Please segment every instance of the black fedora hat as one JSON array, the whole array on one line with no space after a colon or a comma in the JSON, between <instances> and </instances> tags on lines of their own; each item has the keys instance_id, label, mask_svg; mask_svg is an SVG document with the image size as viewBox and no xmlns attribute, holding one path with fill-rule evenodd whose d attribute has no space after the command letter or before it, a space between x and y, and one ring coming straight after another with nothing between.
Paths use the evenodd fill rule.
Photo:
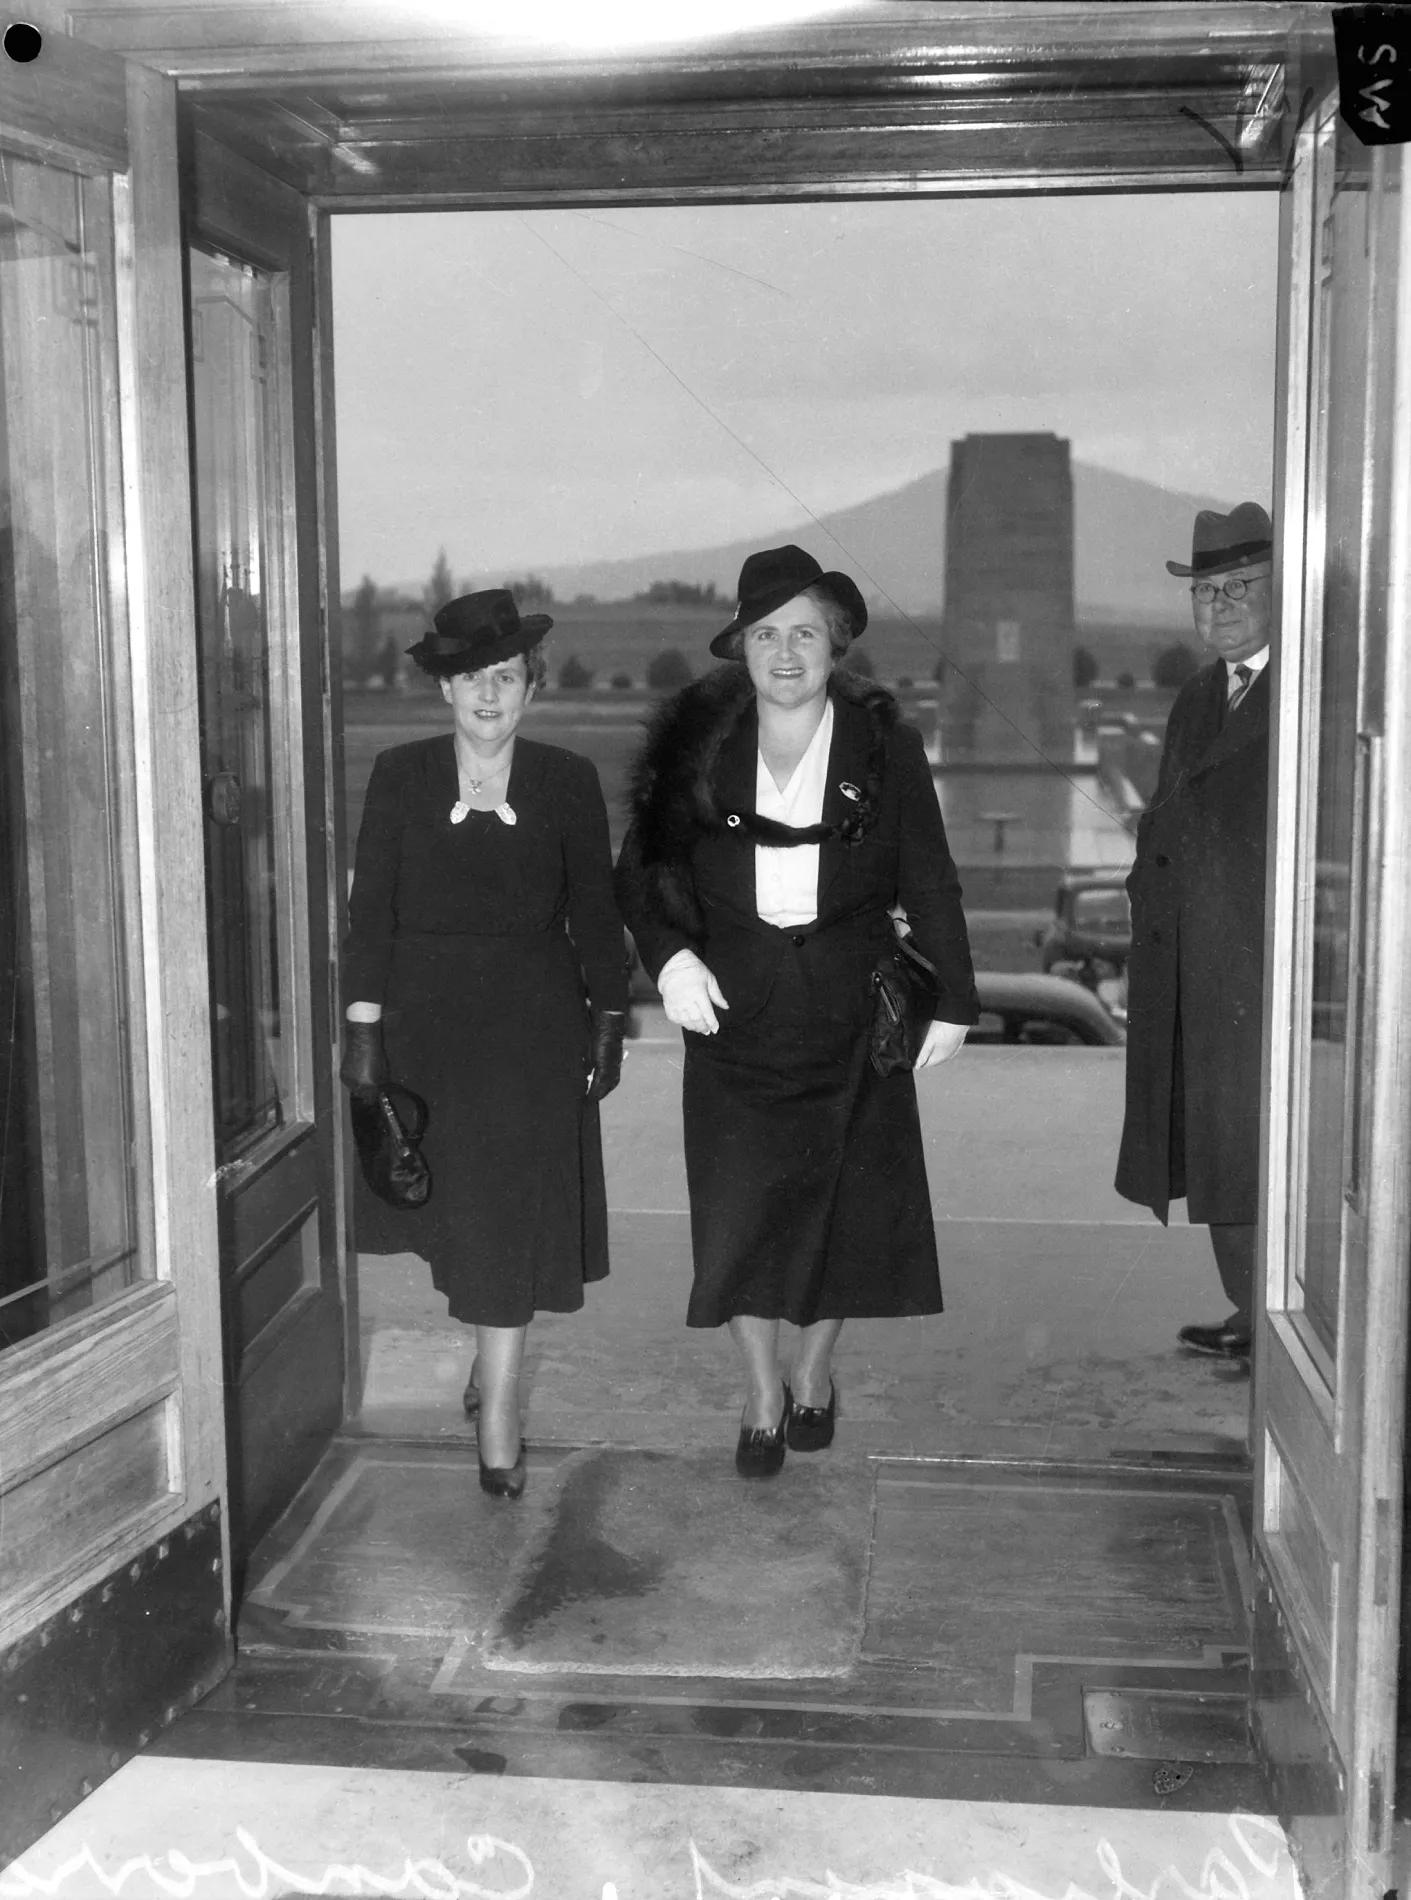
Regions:
<instances>
[{"instance_id":1,"label":"black fedora hat","mask_svg":"<svg viewBox=\"0 0 1411 1900\"><path fill-rule=\"evenodd\" d=\"M710 643L709 651L718 658L739 658L732 646L735 636L811 586L823 587L852 621L852 638L857 638L867 626L867 607L860 591L850 577L839 571L825 572L812 556L794 544L750 554L743 564L739 579L738 602L734 618Z\"/></svg>"},{"instance_id":2,"label":"black fedora hat","mask_svg":"<svg viewBox=\"0 0 1411 1900\"><path fill-rule=\"evenodd\" d=\"M433 629L407 651L421 669L436 677L449 677L476 671L530 650L554 624L549 616L535 613L521 618L511 592L504 588L478 591L449 601L434 616Z\"/></svg>"},{"instance_id":3,"label":"black fedora hat","mask_svg":"<svg viewBox=\"0 0 1411 1900\"><path fill-rule=\"evenodd\" d=\"M1189 565L1167 560L1166 567L1171 574L1185 577L1226 572L1234 568L1272 558L1273 532L1270 518L1262 506L1252 502L1241 502L1226 515L1213 510L1202 510L1197 513L1194 526L1191 561Z\"/></svg>"}]
</instances>

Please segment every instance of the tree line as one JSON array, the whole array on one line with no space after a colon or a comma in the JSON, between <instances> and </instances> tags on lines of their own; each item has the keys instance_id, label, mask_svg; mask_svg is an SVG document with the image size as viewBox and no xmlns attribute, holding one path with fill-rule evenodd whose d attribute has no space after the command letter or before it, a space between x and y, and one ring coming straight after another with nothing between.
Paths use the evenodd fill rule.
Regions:
<instances>
[{"instance_id":1,"label":"tree line","mask_svg":"<svg viewBox=\"0 0 1411 1900\"><path fill-rule=\"evenodd\" d=\"M366 678L377 678L389 687L402 672L402 649L394 635L379 636L385 593L366 573L349 603L348 648ZM727 605L713 582L695 583L671 579L655 581L632 597L634 601L667 607L698 608ZM403 597L405 607L420 606L428 619L459 594L475 590L475 582L455 580L445 549L441 548L418 599ZM1173 643L1158 654L1152 666L1152 684L1175 691L1200 668L1199 655L1185 643ZM649 691L664 693L678 690L694 677L689 659L676 648L668 648L653 655L646 668L645 684ZM504 583L522 612L542 612L561 605L548 582L532 572ZM573 652L557 666L555 678L561 691L591 691L598 671ZM1098 681L1100 665L1091 650L1078 644L1072 652L1072 685L1081 692ZM864 677L876 677L870 653L855 646L844 663ZM619 670L608 681L613 690L630 690L635 683L630 675ZM943 684L949 667L943 655L935 663L929 678ZM1121 690L1135 688L1136 675L1124 670L1113 683ZM571 606L597 605L592 595L578 595ZM896 682L903 690L911 689L915 681L905 677Z\"/></svg>"}]
</instances>

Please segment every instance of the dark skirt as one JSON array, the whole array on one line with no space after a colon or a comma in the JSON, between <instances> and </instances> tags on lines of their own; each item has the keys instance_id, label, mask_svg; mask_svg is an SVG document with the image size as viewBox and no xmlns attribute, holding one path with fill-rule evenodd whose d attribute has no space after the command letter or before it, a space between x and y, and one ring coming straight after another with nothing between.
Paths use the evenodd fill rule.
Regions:
<instances>
[{"instance_id":1,"label":"dark skirt","mask_svg":"<svg viewBox=\"0 0 1411 1900\"><path fill-rule=\"evenodd\" d=\"M797 958L787 948L770 999L761 1013L736 1028L721 1011L721 1029L714 1038L687 1033L682 1106L695 1267L687 1325L708 1328L745 1314L807 1325L819 1320L923 1315L942 1310L936 1246L913 1075L877 1076L867 1058L867 1024L822 1018L805 986Z\"/></svg>"},{"instance_id":2,"label":"dark skirt","mask_svg":"<svg viewBox=\"0 0 1411 1900\"><path fill-rule=\"evenodd\" d=\"M355 1201L355 1241L361 1252L414 1252L430 1262L434 1285L446 1296L452 1318L500 1328L525 1325L536 1311L570 1312L582 1308L585 1284L608 1273L606 1204L597 1106L584 1099L591 1052L578 957L564 931L558 930L531 936L401 937L396 940L384 1014L384 1036L393 1080L425 1097L430 1119L421 1149L432 1171L433 1191L425 1208L399 1212L371 1196L359 1178Z\"/></svg>"}]
</instances>

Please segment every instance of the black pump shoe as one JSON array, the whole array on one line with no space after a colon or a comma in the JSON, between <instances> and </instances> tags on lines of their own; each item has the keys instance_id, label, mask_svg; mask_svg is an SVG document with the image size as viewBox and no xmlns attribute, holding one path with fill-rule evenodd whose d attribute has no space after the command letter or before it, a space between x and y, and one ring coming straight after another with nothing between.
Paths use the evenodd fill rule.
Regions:
<instances>
[{"instance_id":1,"label":"black pump shoe","mask_svg":"<svg viewBox=\"0 0 1411 1900\"><path fill-rule=\"evenodd\" d=\"M794 1405L788 1417L786 1436L789 1449L798 1452L815 1452L827 1448L833 1441L836 1415L837 1399L836 1387L830 1380L830 1397L826 1407L810 1407Z\"/></svg>"},{"instance_id":2,"label":"black pump shoe","mask_svg":"<svg viewBox=\"0 0 1411 1900\"><path fill-rule=\"evenodd\" d=\"M522 1442L519 1454L514 1465L508 1468L488 1466L481 1457L479 1463L479 1478L481 1489L490 1496L518 1499L525 1489L526 1475L525 1449Z\"/></svg>"},{"instance_id":3,"label":"black pump shoe","mask_svg":"<svg viewBox=\"0 0 1411 1900\"><path fill-rule=\"evenodd\" d=\"M778 1425L774 1429L742 1427L736 1449L735 1462L737 1473L746 1479L776 1476L784 1462L786 1442L792 1407L792 1396L787 1382L783 1388L783 1409Z\"/></svg>"}]
</instances>

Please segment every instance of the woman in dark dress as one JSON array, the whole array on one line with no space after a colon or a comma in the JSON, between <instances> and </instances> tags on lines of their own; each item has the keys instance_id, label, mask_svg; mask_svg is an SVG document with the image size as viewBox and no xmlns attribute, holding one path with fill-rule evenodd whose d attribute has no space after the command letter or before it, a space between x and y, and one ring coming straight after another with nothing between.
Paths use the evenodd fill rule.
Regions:
<instances>
[{"instance_id":1,"label":"woman in dark dress","mask_svg":"<svg viewBox=\"0 0 1411 1900\"><path fill-rule=\"evenodd\" d=\"M357 1206L359 1247L367 1252L412 1250L427 1259L452 1316L477 1327L477 1359L466 1410L478 1407L481 1483L491 1494L519 1496L525 1479L518 1389L527 1325L535 1312L580 1309L584 1285L609 1271L598 1103L618 1082L627 996L622 923L615 904L606 813L595 768L579 755L515 736L522 714L545 674L539 643L552 622L541 614L521 619L507 590L489 590L449 602L411 654L439 683L454 717L454 732L386 750L375 761L358 840L344 972L347 1024L343 1079L354 1092L372 1093L389 1079L425 1098L430 1119L421 1145L434 1185L424 1208L396 1211L362 1191Z\"/></svg>"},{"instance_id":2,"label":"woman in dark dress","mask_svg":"<svg viewBox=\"0 0 1411 1900\"><path fill-rule=\"evenodd\" d=\"M904 909L914 942L940 974L940 1001L916 1067L954 1056L979 1013L959 888L920 734L901 723L891 694L834 662L866 625L866 606L852 581L791 546L750 556L741 573L739 611L710 649L730 664L685 688L656 715L633 778L633 822L618 864L618 896L645 967L659 985L668 1017L684 1029L684 1134L695 1266L687 1325L731 1325L749 1387L735 1462L742 1476L772 1476L789 1448L814 1451L831 1443L836 1406L830 1358L844 1319L934 1314L943 1304L913 1076L908 1070L881 1078L867 1060L873 969L896 939L891 912ZM804 1329L789 1384L781 1378L776 1349L781 1318Z\"/></svg>"}]
</instances>

